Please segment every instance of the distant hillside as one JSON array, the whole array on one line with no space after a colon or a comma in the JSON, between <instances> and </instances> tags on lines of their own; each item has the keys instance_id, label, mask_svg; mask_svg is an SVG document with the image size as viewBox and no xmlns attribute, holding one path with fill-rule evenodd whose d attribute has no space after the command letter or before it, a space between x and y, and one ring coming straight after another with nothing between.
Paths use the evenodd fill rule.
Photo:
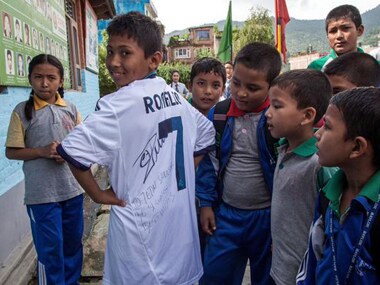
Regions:
<instances>
[{"instance_id":1,"label":"distant hillside","mask_svg":"<svg viewBox=\"0 0 380 285\"><path fill-rule=\"evenodd\" d=\"M313 50L320 52L327 52L329 48L326 37L324 24L324 20L299 20L292 18L291 19L286 28L286 39L288 51L293 54L306 51L309 45L313 46ZM377 35L380 31L380 4L378 6L362 14L363 23L365 27L365 33L361 39L362 45L373 44L377 41ZM174 31L164 36L164 42L167 44L171 36L178 35L182 35L188 33L188 29L183 29L185 30ZM223 31L225 20L221 20L215 24L204 24L207 25L217 25L218 29ZM239 28L243 26L245 22L233 21L233 26Z\"/></svg>"}]
</instances>

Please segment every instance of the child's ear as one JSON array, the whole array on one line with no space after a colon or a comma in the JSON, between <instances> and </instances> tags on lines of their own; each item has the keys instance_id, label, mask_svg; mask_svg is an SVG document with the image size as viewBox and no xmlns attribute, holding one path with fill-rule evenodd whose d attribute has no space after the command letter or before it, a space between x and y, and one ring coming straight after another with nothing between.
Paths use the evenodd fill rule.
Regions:
<instances>
[{"instance_id":1,"label":"child's ear","mask_svg":"<svg viewBox=\"0 0 380 285\"><path fill-rule=\"evenodd\" d=\"M315 108L311 107L310 107L303 109L303 120L301 121L301 125L312 124L312 125L314 124L314 120L316 115L316 111Z\"/></svg>"},{"instance_id":2,"label":"child's ear","mask_svg":"<svg viewBox=\"0 0 380 285\"><path fill-rule=\"evenodd\" d=\"M358 37L362 36L362 35L364 32L364 27L365 26L361 25L357 28L358 36Z\"/></svg>"},{"instance_id":3,"label":"child's ear","mask_svg":"<svg viewBox=\"0 0 380 285\"><path fill-rule=\"evenodd\" d=\"M159 65L162 61L163 57L162 53L158 51L156 51L152 56L151 54L150 59L149 66L151 70L152 71L157 69Z\"/></svg>"},{"instance_id":4,"label":"child's ear","mask_svg":"<svg viewBox=\"0 0 380 285\"><path fill-rule=\"evenodd\" d=\"M361 136L357 136L353 141L353 145L354 143L350 156L350 158L356 158L361 156L367 152L369 147L367 139Z\"/></svg>"}]
</instances>

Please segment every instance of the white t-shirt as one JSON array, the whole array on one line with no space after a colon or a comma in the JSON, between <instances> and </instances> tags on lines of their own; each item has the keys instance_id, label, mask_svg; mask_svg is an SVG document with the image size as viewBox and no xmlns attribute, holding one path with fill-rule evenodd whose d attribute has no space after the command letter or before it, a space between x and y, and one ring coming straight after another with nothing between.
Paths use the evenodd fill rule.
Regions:
<instances>
[{"instance_id":1,"label":"white t-shirt","mask_svg":"<svg viewBox=\"0 0 380 285\"><path fill-rule=\"evenodd\" d=\"M212 123L169 87L162 78L155 78L136 81L112 94L103 97L98 103L99 110L93 113L62 142L62 146L67 155L85 167L89 167L93 162L107 166L110 173L110 181L117 196L128 202L126 207L113 206L111 211L103 280L103 284L194 284L201 276L203 272L201 264L195 209L195 175L193 155L208 151L213 146L215 133Z\"/></svg>"}]
</instances>

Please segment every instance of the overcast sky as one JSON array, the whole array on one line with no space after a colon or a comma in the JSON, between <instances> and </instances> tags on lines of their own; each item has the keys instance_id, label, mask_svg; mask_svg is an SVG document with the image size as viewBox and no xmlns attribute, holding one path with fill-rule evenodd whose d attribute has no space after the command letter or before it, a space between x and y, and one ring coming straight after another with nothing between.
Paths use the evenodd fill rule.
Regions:
<instances>
[{"instance_id":1,"label":"overcast sky","mask_svg":"<svg viewBox=\"0 0 380 285\"><path fill-rule=\"evenodd\" d=\"M217 22L226 18L228 9L229 0L152 0L153 3L156 8L159 19L165 27L165 32L169 33L175 30L181 30L188 27ZM298 19L324 19L329 11L335 7L344 4L351 4L357 7L362 13L375 7L380 4L379 0L358 0L354 1L348 0L286 0L289 16ZM245 21L249 15L250 8L259 6L268 9L271 15L274 15L274 6L275 0L232 0L232 19L238 21Z\"/></svg>"}]
</instances>

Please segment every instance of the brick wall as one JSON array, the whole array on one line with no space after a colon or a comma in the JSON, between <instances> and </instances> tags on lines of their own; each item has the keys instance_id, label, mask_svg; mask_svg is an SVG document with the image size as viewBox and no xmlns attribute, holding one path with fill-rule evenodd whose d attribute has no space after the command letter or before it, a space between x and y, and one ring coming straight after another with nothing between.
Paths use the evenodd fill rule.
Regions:
<instances>
[{"instance_id":1,"label":"brick wall","mask_svg":"<svg viewBox=\"0 0 380 285\"><path fill-rule=\"evenodd\" d=\"M10 116L12 111L17 104L28 99L30 92L30 88L9 87L0 93L0 196L2 195L24 179L22 168L22 161L8 160L5 156L5 143ZM83 85L83 92L65 91L65 98L76 105L84 118L93 111L97 101L99 98L99 93L98 76L90 71L84 70L82 71Z\"/></svg>"}]
</instances>

